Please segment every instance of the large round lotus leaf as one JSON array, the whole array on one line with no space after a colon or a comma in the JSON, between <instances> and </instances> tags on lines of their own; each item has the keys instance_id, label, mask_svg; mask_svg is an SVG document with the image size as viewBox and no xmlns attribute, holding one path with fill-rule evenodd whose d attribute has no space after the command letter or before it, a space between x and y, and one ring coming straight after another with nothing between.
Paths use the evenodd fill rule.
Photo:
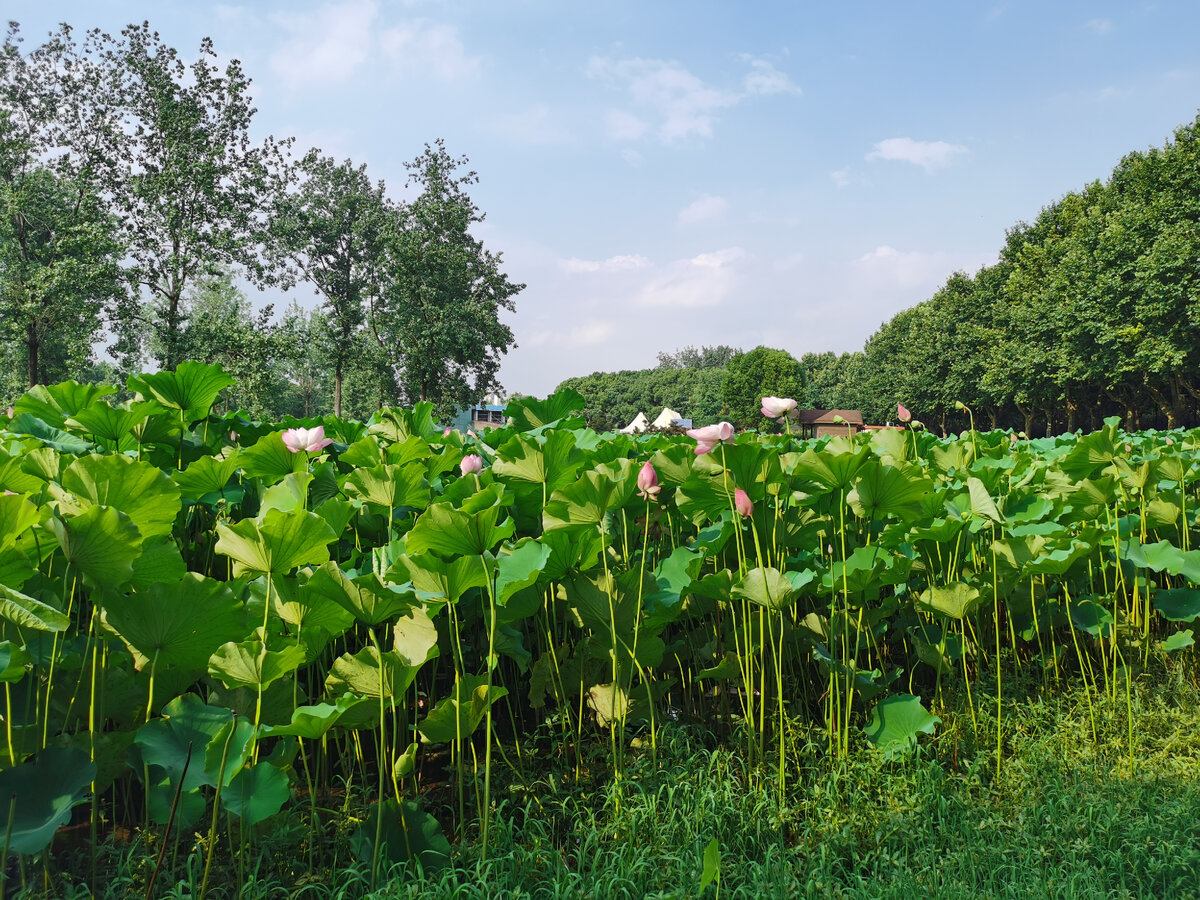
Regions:
<instances>
[{"instance_id":1,"label":"large round lotus leaf","mask_svg":"<svg viewBox=\"0 0 1200 900\"><path fill-rule=\"evenodd\" d=\"M224 372L220 366L193 361L185 361L177 366L175 370L129 377L128 384L131 389L152 397L165 406L180 411L189 423L207 416L215 399L222 389L234 384L234 379Z\"/></svg>"},{"instance_id":2,"label":"large round lotus leaf","mask_svg":"<svg viewBox=\"0 0 1200 900\"><path fill-rule=\"evenodd\" d=\"M71 748L46 748L34 760L0 772L0 827L10 834L8 846L11 851L23 854L39 853L49 845L57 829L69 820L72 808L84 800L86 789L96 775L96 767L82 751Z\"/></svg>"},{"instance_id":3,"label":"large round lotus leaf","mask_svg":"<svg viewBox=\"0 0 1200 900\"><path fill-rule=\"evenodd\" d=\"M1182 622L1189 622L1200 618L1200 590L1193 588L1179 588L1173 589L1156 591L1153 595L1153 603L1155 608L1162 617L1171 621Z\"/></svg>"},{"instance_id":4,"label":"large round lotus leaf","mask_svg":"<svg viewBox=\"0 0 1200 900\"><path fill-rule=\"evenodd\" d=\"M415 463L406 466L386 465L357 469L346 478L343 487L347 495L389 509L404 507L424 508L429 504L430 494L424 466Z\"/></svg>"},{"instance_id":5,"label":"large round lotus leaf","mask_svg":"<svg viewBox=\"0 0 1200 900\"><path fill-rule=\"evenodd\" d=\"M864 729L867 738L875 748L889 757L908 753L916 746L919 733L932 734L942 720L926 711L918 697L906 694L889 696L876 704L870 721Z\"/></svg>"},{"instance_id":6,"label":"large round lotus leaf","mask_svg":"<svg viewBox=\"0 0 1200 900\"><path fill-rule=\"evenodd\" d=\"M437 629L427 611L422 608L413 608L398 618L393 627L393 650L403 664L412 667L417 667L437 655Z\"/></svg>"},{"instance_id":7,"label":"large round lotus leaf","mask_svg":"<svg viewBox=\"0 0 1200 900\"><path fill-rule=\"evenodd\" d=\"M99 401L75 413L65 421L65 425L73 430L85 432L95 437L117 444L129 434L148 417L149 411L143 408L139 410L115 408L106 402Z\"/></svg>"},{"instance_id":8,"label":"large round lotus leaf","mask_svg":"<svg viewBox=\"0 0 1200 900\"><path fill-rule=\"evenodd\" d=\"M326 682L326 689L331 692L351 691L361 696L390 699L402 696L415 677L419 667L405 665L403 660L393 652L380 653L375 647L367 647L353 655L345 654L335 661Z\"/></svg>"},{"instance_id":9,"label":"large round lotus leaf","mask_svg":"<svg viewBox=\"0 0 1200 900\"><path fill-rule=\"evenodd\" d=\"M315 571L299 592L299 599L314 606L324 603L334 603L353 615L360 622L373 626L389 620L413 607L417 598L410 592L400 593L389 589L373 572L349 578L336 563L331 561L325 564Z\"/></svg>"},{"instance_id":10,"label":"large round lotus leaf","mask_svg":"<svg viewBox=\"0 0 1200 900\"><path fill-rule=\"evenodd\" d=\"M39 516L37 507L23 496L16 494L0 494L0 551L10 549L16 542L18 537L37 521Z\"/></svg>"},{"instance_id":11,"label":"large round lotus leaf","mask_svg":"<svg viewBox=\"0 0 1200 900\"><path fill-rule=\"evenodd\" d=\"M2 641L0 645L0 682L7 683L14 683L20 681L26 673L28 666L32 665L33 659L25 648L10 641Z\"/></svg>"},{"instance_id":12,"label":"large round lotus leaf","mask_svg":"<svg viewBox=\"0 0 1200 900\"><path fill-rule=\"evenodd\" d=\"M102 397L115 393L115 388L108 385L81 384L72 380L52 385L35 385L14 403L14 410L17 415L27 413L55 426L61 426L65 419L92 405Z\"/></svg>"},{"instance_id":13,"label":"large round lotus leaf","mask_svg":"<svg viewBox=\"0 0 1200 900\"><path fill-rule=\"evenodd\" d=\"M446 743L470 736L482 721L488 708L495 702L508 694L508 690L495 684L488 688L486 675L462 677L449 691L449 696L436 704L429 714L418 726L422 741L429 743Z\"/></svg>"},{"instance_id":14,"label":"large round lotus leaf","mask_svg":"<svg viewBox=\"0 0 1200 900\"><path fill-rule=\"evenodd\" d=\"M206 766L206 753L210 744L234 718L230 709L207 705L193 694L188 693L174 699L163 708L163 717L152 719L139 727L135 740L143 763L161 768L173 783L183 776L183 792L193 791L203 786L215 786L217 772L208 773Z\"/></svg>"},{"instance_id":15,"label":"large round lotus leaf","mask_svg":"<svg viewBox=\"0 0 1200 900\"><path fill-rule=\"evenodd\" d=\"M259 574L283 574L300 565L319 565L329 560L328 544L338 537L324 520L315 514L300 510L288 512L273 509L267 511L261 520L245 519L233 525L217 524L217 531L219 538L215 550L233 559L235 577L244 573Z\"/></svg>"},{"instance_id":16,"label":"large round lotus leaf","mask_svg":"<svg viewBox=\"0 0 1200 900\"><path fill-rule=\"evenodd\" d=\"M212 456L203 456L193 462L185 469L172 474L172 479L186 498L196 501L209 494L219 493L224 490L238 469L240 458L239 453L235 452L222 460Z\"/></svg>"},{"instance_id":17,"label":"large round lotus leaf","mask_svg":"<svg viewBox=\"0 0 1200 900\"><path fill-rule=\"evenodd\" d=\"M220 680L228 687L243 687L264 688L279 679L293 672L307 660L304 648L299 645L288 646L281 650L263 652L263 646L258 640L239 643L230 642L223 644L212 653L208 663L209 674Z\"/></svg>"},{"instance_id":18,"label":"large round lotus leaf","mask_svg":"<svg viewBox=\"0 0 1200 900\"><path fill-rule=\"evenodd\" d=\"M273 432L262 437L251 447L242 451L238 457L239 463L248 477L259 478L266 484L274 484L290 474L307 470L308 464L308 454L301 452L293 452L283 444L281 432Z\"/></svg>"},{"instance_id":19,"label":"large round lotus leaf","mask_svg":"<svg viewBox=\"0 0 1200 900\"><path fill-rule=\"evenodd\" d=\"M450 845L436 819L424 811L413 801L404 801L402 805L393 798L372 806L365 821L350 838L351 848L355 856L362 861L374 859L376 834L382 814L381 840L378 849L379 858L396 864L416 859L424 870L436 870L448 864L451 850Z\"/></svg>"},{"instance_id":20,"label":"large round lotus leaf","mask_svg":"<svg viewBox=\"0 0 1200 900\"><path fill-rule=\"evenodd\" d=\"M82 573L104 588L116 588L129 582L133 574L132 563L141 554L142 538L132 520L124 513L108 506L91 506L78 515L65 518L53 517L49 519L48 526L55 536L65 557L74 569Z\"/></svg>"},{"instance_id":21,"label":"large round lotus leaf","mask_svg":"<svg viewBox=\"0 0 1200 900\"><path fill-rule=\"evenodd\" d=\"M287 776L280 768L265 762L240 770L221 794L222 805L237 816L247 825L255 825L278 812L290 797L290 788Z\"/></svg>"},{"instance_id":22,"label":"large round lotus leaf","mask_svg":"<svg viewBox=\"0 0 1200 900\"><path fill-rule=\"evenodd\" d=\"M917 608L933 614L960 620L977 608L980 603L980 594L978 590L962 582L953 582L943 586L935 585L922 592L917 601Z\"/></svg>"},{"instance_id":23,"label":"large round lotus leaf","mask_svg":"<svg viewBox=\"0 0 1200 900\"><path fill-rule=\"evenodd\" d=\"M114 630L132 653L139 670L154 660L156 670L169 665L204 671L212 654L223 644L244 637L247 631L243 609L226 584L189 571L179 582L154 584L148 591L129 594L111 594L104 599L104 623Z\"/></svg>"},{"instance_id":24,"label":"large round lotus leaf","mask_svg":"<svg viewBox=\"0 0 1200 900\"><path fill-rule=\"evenodd\" d=\"M293 736L314 740L321 737L338 724L350 710L360 707L369 708L372 716L378 717L378 704L367 698L344 693L334 704L325 703L295 708L289 725L267 726L261 730L263 737Z\"/></svg>"}]
</instances>

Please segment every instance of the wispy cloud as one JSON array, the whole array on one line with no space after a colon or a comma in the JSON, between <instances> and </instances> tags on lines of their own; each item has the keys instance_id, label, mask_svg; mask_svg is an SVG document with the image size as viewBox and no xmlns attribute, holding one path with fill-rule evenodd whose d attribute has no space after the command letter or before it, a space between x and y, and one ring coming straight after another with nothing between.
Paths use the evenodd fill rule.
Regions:
<instances>
[{"instance_id":1,"label":"wispy cloud","mask_svg":"<svg viewBox=\"0 0 1200 900\"><path fill-rule=\"evenodd\" d=\"M646 257L635 254L613 256L601 261L572 258L559 261L560 269L569 274L604 272L624 272L633 271L649 267L652 263Z\"/></svg>"},{"instance_id":2,"label":"wispy cloud","mask_svg":"<svg viewBox=\"0 0 1200 900\"><path fill-rule=\"evenodd\" d=\"M276 13L269 18L287 35L271 58L271 67L289 87L295 89L324 84L338 85L349 81L364 66L375 60L386 60L395 72L443 81L460 81L475 76L481 68L481 59L468 54L454 26L421 19L391 23L384 20L379 3L374 0L340 0L305 12Z\"/></svg>"},{"instance_id":3,"label":"wispy cloud","mask_svg":"<svg viewBox=\"0 0 1200 900\"><path fill-rule=\"evenodd\" d=\"M680 225L691 225L710 221L720 218L726 211L728 204L725 198L718 196L704 195L693 202L679 212L676 219Z\"/></svg>"},{"instance_id":4,"label":"wispy cloud","mask_svg":"<svg viewBox=\"0 0 1200 900\"><path fill-rule=\"evenodd\" d=\"M339 3L330 4L310 12L277 14L271 17L289 36L271 58L272 69L292 88L317 83L342 83L348 80L368 58L372 42L372 27L378 12L378 4L372 0L344 0Z\"/></svg>"},{"instance_id":5,"label":"wispy cloud","mask_svg":"<svg viewBox=\"0 0 1200 900\"><path fill-rule=\"evenodd\" d=\"M443 81L459 81L469 79L478 74L481 68L481 59L468 54L454 26L419 20L400 24L383 31L380 40L381 48L396 68L409 73L419 73L424 77L431 75Z\"/></svg>"},{"instance_id":6,"label":"wispy cloud","mask_svg":"<svg viewBox=\"0 0 1200 900\"><path fill-rule=\"evenodd\" d=\"M674 60L635 58L618 59L596 56L589 59L587 74L625 92L633 110L610 110L605 119L606 134L611 140L625 141L638 140L651 129L661 142L669 144L691 138L710 138L720 113L749 97L800 93L800 88L769 61L746 56L742 58L750 66L739 91L711 86Z\"/></svg>"},{"instance_id":7,"label":"wispy cloud","mask_svg":"<svg viewBox=\"0 0 1200 900\"><path fill-rule=\"evenodd\" d=\"M956 254L942 251L901 251L889 245L882 245L858 258L853 265L854 279L863 285L910 290L918 288L934 289L941 284L955 271L962 270L972 272L987 263L994 262L994 257L979 254L969 255Z\"/></svg>"},{"instance_id":8,"label":"wispy cloud","mask_svg":"<svg viewBox=\"0 0 1200 900\"><path fill-rule=\"evenodd\" d=\"M672 263L665 274L647 283L634 299L638 305L659 307L698 308L718 306L731 295L736 284L737 272L735 263L746 254L740 247L730 247Z\"/></svg>"},{"instance_id":9,"label":"wispy cloud","mask_svg":"<svg viewBox=\"0 0 1200 900\"><path fill-rule=\"evenodd\" d=\"M828 173L830 178L838 188L843 188L847 186L851 183L851 168L848 166Z\"/></svg>"},{"instance_id":10,"label":"wispy cloud","mask_svg":"<svg viewBox=\"0 0 1200 900\"><path fill-rule=\"evenodd\" d=\"M1097 36L1103 36L1112 32L1114 28L1114 23L1110 20L1102 18L1096 18L1086 21L1083 27L1088 31Z\"/></svg>"},{"instance_id":11,"label":"wispy cloud","mask_svg":"<svg viewBox=\"0 0 1200 900\"><path fill-rule=\"evenodd\" d=\"M922 167L928 172L949 166L959 156L968 152L965 146L939 141L918 141L906 137L886 139L875 144L874 150L865 157L868 161L876 160L901 161Z\"/></svg>"},{"instance_id":12,"label":"wispy cloud","mask_svg":"<svg viewBox=\"0 0 1200 900\"><path fill-rule=\"evenodd\" d=\"M751 69L743 78L743 87L746 93L751 95L802 94L801 88L793 82L787 74L779 70L770 62L764 59L743 55L742 59L750 65Z\"/></svg>"},{"instance_id":13,"label":"wispy cloud","mask_svg":"<svg viewBox=\"0 0 1200 900\"><path fill-rule=\"evenodd\" d=\"M511 143L521 145L559 145L572 143L574 138L571 132L557 114L546 105L540 103L522 111L498 116L492 122L493 129Z\"/></svg>"},{"instance_id":14,"label":"wispy cloud","mask_svg":"<svg viewBox=\"0 0 1200 900\"><path fill-rule=\"evenodd\" d=\"M553 345L561 347L581 347L602 344L615 334L616 328L612 322L601 320L591 320L564 331L543 330L534 332L522 340L523 344L530 346L540 346Z\"/></svg>"}]
</instances>

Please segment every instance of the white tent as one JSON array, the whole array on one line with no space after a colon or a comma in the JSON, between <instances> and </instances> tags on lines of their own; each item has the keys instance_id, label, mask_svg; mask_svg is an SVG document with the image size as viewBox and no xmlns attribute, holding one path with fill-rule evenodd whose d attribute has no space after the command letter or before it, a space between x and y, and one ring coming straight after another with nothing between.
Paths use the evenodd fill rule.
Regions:
<instances>
[{"instance_id":1,"label":"white tent","mask_svg":"<svg viewBox=\"0 0 1200 900\"><path fill-rule=\"evenodd\" d=\"M645 431L648 426L649 421L643 412L639 412L632 422L620 430L620 433L632 433Z\"/></svg>"},{"instance_id":2,"label":"white tent","mask_svg":"<svg viewBox=\"0 0 1200 900\"><path fill-rule=\"evenodd\" d=\"M682 418L679 413L665 406L653 423L651 427L658 428L668 428L676 421Z\"/></svg>"}]
</instances>

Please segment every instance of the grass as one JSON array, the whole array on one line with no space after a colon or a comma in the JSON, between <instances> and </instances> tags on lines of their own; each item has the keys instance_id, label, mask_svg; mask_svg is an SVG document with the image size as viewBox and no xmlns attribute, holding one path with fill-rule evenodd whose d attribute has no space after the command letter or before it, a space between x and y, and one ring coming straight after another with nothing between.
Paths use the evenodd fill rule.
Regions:
<instances>
[{"instance_id":1,"label":"grass","mask_svg":"<svg viewBox=\"0 0 1200 900\"><path fill-rule=\"evenodd\" d=\"M576 783L574 767L551 753L552 742L528 744L525 771L499 779L487 861L473 835L455 845L453 865L435 874L397 869L381 889L368 894L369 867L351 860L345 842L350 816L332 822L320 865L306 864L310 835L298 811L280 820L233 864L229 847L220 848L209 896L277 898L612 898L698 898L704 847L715 837L722 857L719 897L946 898L1200 898L1200 692L1179 668L1142 679L1129 700L1092 697L1092 713L1081 690L1047 696L1038 686L1006 685L1003 766L995 777L995 716L981 714L973 722L963 699L947 693L939 733L909 758L886 761L862 742L846 760L828 759L824 733L794 722L789 736L788 791L782 807L777 801L772 767L750 771L736 751L717 746L711 735L674 724L661 731L657 761L644 749L633 753L619 795L608 778L603 735L596 738L596 757ZM144 895L157 848L150 834L105 845L102 868L110 872L104 896ZM190 897L203 863L185 835L173 868L159 875L157 896ZM29 876L28 897L87 896L79 875ZM991 701L976 688L978 710ZM1130 760L1130 709L1135 745ZM715 883L703 896L718 897Z\"/></svg>"}]
</instances>

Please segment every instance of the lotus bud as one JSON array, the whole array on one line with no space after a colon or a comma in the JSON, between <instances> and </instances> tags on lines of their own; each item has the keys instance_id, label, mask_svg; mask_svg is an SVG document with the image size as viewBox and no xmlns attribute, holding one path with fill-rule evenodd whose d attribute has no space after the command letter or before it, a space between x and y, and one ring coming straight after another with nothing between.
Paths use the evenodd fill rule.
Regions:
<instances>
[{"instance_id":1,"label":"lotus bud","mask_svg":"<svg viewBox=\"0 0 1200 900\"><path fill-rule=\"evenodd\" d=\"M449 437L453 429L450 426L446 426L443 433L443 437Z\"/></svg>"},{"instance_id":2,"label":"lotus bud","mask_svg":"<svg viewBox=\"0 0 1200 900\"><path fill-rule=\"evenodd\" d=\"M9 406L6 411L7 416L11 419L15 416L15 411L13 406Z\"/></svg>"},{"instance_id":3,"label":"lotus bud","mask_svg":"<svg viewBox=\"0 0 1200 900\"><path fill-rule=\"evenodd\" d=\"M470 454L463 457L460 463L460 471L463 476L476 475L482 470L482 460L480 456L476 454Z\"/></svg>"},{"instance_id":4,"label":"lotus bud","mask_svg":"<svg viewBox=\"0 0 1200 900\"><path fill-rule=\"evenodd\" d=\"M656 471L650 461L647 461L639 472L637 479L637 484L639 491L639 496L647 500L656 499L661 489L658 480Z\"/></svg>"},{"instance_id":5,"label":"lotus bud","mask_svg":"<svg viewBox=\"0 0 1200 900\"><path fill-rule=\"evenodd\" d=\"M747 517L753 514L753 504L746 493L742 489L738 488L734 494L734 507L740 516Z\"/></svg>"},{"instance_id":6,"label":"lotus bud","mask_svg":"<svg viewBox=\"0 0 1200 900\"><path fill-rule=\"evenodd\" d=\"M235 431L229 431L229 437L230 441L236 442L238 439L238 433Z\"/></svg>"},{"instance_id":7,"label":"lotus bud","mask_svg":"<svg viewBox=\"0 0 1200 900\"><path fill-rule=\"evenodd\" d=\"M960 401L955 401L954 406L956 410L962 411L966 409L965 405Z\"/></svg>"},{"instance_id":8,"label":"lotus bud","mask_svg":"<svg viewBox=\"0 0 1200 900\"><path fill-rule=\"evenodd\" d=\"M765 396L761 398L761 411L764 416L771 419L781 420L785 416L797 408L797 401L789 398L782 398L771 396Z\"/></svg>"},{"instance_id":9,"label":"lotus bud","mask_svg":"<svg viewBox=\"0 0 1200 900\"><path fill-rule=\"evenodd\" d=\"M911 412L903 405L897 402L897 415L900 422L907 423L911 421L912 417Z\"/></svg>"},{"instance_id":10,"label":"lotus bud","mask_svg":"<svg viewBox=\"0 0 1200 900\"><path fill-rule=\"evenodd\" d=\"M323 425L311 429L301 428L288 429L284 431L281 436L284 444L293 454L302 451L311 452L318 452L333 443L332 439L325 437Z\"/></svg>"}]
</instances>

